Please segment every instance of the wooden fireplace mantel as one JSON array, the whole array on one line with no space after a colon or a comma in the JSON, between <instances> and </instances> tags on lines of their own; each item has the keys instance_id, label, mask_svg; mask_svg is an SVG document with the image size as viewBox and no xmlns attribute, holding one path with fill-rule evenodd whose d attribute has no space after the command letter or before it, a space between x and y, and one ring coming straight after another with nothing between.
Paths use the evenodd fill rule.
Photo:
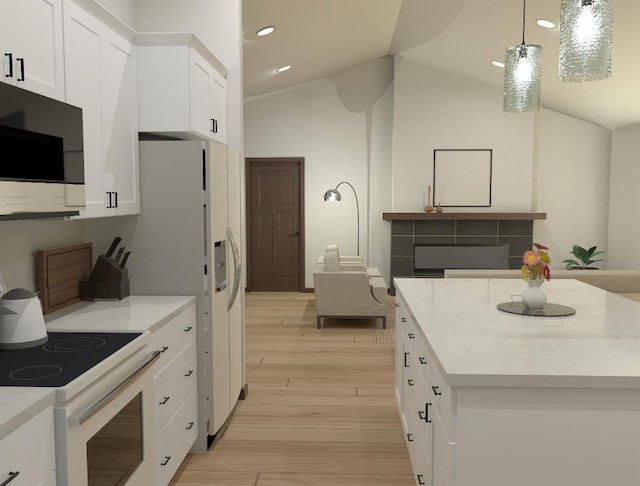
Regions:
<instances>
[{"instance_id":1,"label":"wooden fireplace mantel","mask_svg":"<svg viewBox=\"0 0 640 486\"><path fill-rule=\"evenodd\" d=\"M546 220L546 213L528 212L521 212L517 213L507 212L473 212L475 213L447 212L446 210L441 213L434 212L430 213L422 212L413 213L407 212L386 212L382 213L383 220L388 221L400 220L401 221L417 221L422 220L426 221L445 220Z\"/></svg>"}]
</instances>

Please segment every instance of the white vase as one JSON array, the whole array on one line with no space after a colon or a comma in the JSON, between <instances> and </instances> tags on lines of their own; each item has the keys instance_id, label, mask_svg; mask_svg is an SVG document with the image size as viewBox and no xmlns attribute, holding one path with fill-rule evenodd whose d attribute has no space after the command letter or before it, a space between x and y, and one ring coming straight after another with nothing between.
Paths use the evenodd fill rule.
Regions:
<instances>
[{"instance_id":1,"label":"white vase","mask_svg":"<svg viewBox=\"0 0 640 486\"><path fill-rule=\"evenodd\" d=\"M547 298L545 292L541 289L541 285L546 281L543 279L531 279L527 281L528 286L522 294L522 301L525 307L526 308L533 311L543 309L547 303Z\"/></svg>"}]
</instances>

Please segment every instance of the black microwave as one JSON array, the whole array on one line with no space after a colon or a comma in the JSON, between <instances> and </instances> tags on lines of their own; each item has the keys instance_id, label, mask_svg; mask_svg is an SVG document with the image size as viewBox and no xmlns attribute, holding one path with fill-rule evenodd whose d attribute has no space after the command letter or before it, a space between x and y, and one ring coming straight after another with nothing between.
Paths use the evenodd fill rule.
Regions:
<instances>
[{"instance_id":1,"label":"black microwave","mask_svg":"<svg viewBox=\"0 0 640 486\"><path fill-rule=\"evenodd\" d=\"M82 109L5 83L0 83L0 219L18 219L22 217L37 217L40 213L48 218L53 212L64 216L78 214L85 204L84 185L83 128Z\"/></svg>"}]
</instances>

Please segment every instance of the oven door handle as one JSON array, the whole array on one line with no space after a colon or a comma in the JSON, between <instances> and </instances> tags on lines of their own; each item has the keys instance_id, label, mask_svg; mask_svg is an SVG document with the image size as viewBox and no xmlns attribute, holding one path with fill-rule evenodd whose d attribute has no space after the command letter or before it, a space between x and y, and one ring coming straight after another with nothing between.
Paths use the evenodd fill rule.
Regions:
<instances>
[{"instance_id":1,"label":"oven door handle","mask_svg":"<svg viewBox=\"0 0 640 486\"><path fill-rule=\"evenodd\" d=\"M123 381L95 403L85 410L73 415L69 416L68 421L69 425L81 425L88 420L115 399L135 380L149 368L156 360L160 358L161 351L154 351L151 357Z\"/></svg>"}]
</instances>

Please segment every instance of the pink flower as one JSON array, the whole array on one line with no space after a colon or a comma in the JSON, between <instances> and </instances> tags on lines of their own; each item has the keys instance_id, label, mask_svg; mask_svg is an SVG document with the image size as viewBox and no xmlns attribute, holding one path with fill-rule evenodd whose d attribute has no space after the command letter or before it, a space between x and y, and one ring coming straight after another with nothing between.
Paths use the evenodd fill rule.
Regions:
<instances>
[{"instance_id":1,"label":"pink flower","mask_svg":"<svg viewBox=\"0 0 640 486\"><path fill-rule=\"evenodd\" d=\"M537 252L530 250L529 250L524 253L522 260L523 264L527 265L528 266L533 266L537 265L540 261L540 256Z\"/></svg>"}]
</instances>

